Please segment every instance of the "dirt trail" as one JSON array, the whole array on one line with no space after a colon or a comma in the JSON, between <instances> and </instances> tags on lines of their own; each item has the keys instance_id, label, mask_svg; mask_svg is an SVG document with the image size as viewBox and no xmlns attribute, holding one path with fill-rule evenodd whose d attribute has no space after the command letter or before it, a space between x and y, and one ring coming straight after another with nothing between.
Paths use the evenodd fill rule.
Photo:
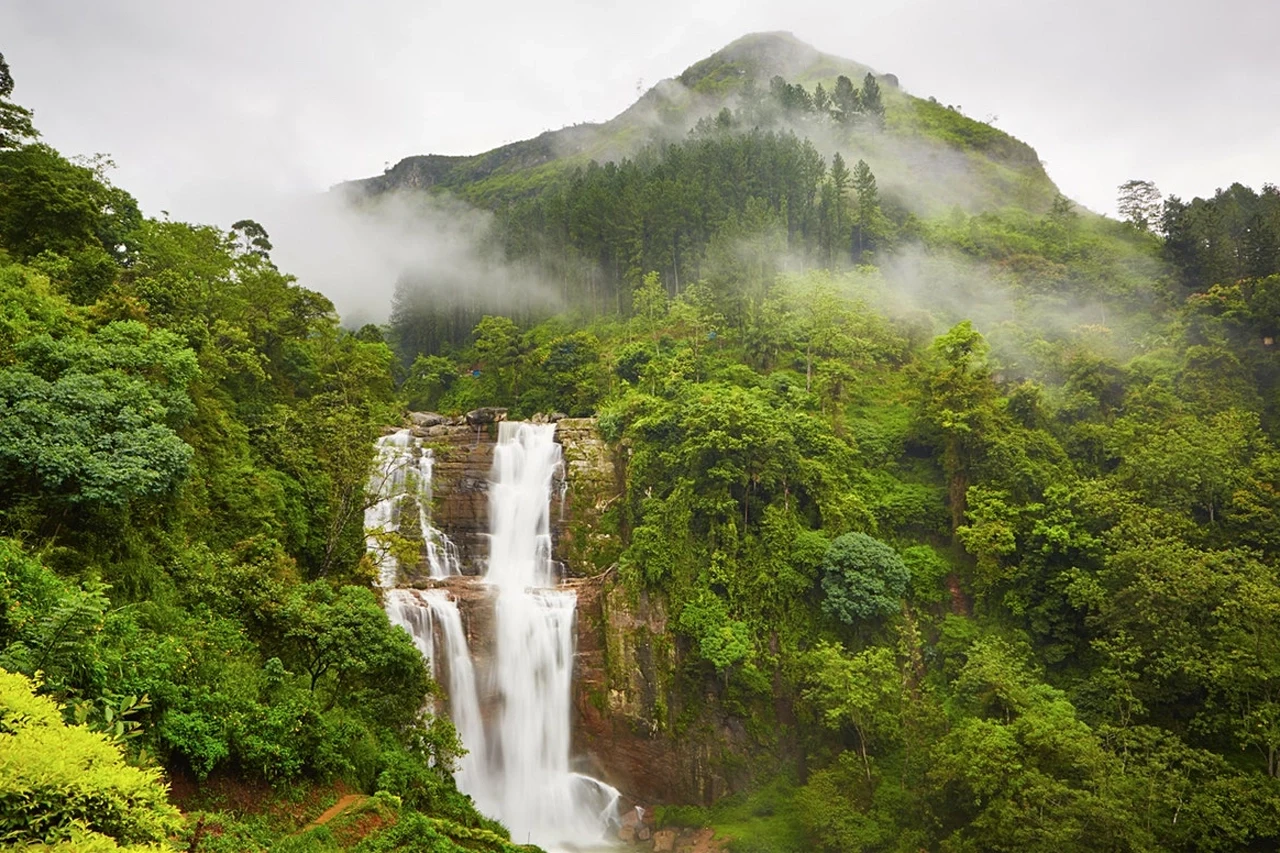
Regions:
<instances>
[{"instance_id":1,"label":"dirt trail","mask_svg":"<svg viewBox=\"0 0 1280 853\"><path fill-rule=\"evenodd\" d=\"M311 829L324 825L349 808L368 799L366 795L354 794L348 794L343 796L332 806L310 823L305 826L300 832L305 832Z\"/></svg>"}]
</instances>

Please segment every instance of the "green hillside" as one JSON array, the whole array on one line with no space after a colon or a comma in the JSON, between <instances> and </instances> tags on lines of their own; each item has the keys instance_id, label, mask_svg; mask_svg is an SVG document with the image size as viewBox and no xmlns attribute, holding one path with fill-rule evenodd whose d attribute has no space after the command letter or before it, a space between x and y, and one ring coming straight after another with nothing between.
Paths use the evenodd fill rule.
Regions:
<instances>
[{"instance_id":1,"label":"green hillside","mask_svg":"<svg viewBox=\"0 0 1280 853\"><path fill-rule=\"evenodd\" d=\"M739 851L1094 850L1260 850L1276 844L1280 598L1276 441L1280 424L1280 192L1235 186L1187 203L1137 181L1125 186L1123 223L1081 211L1051 185L1028 146L940 104L913 98L779 35L751 36L686 71L675 115L708 97L711 105L689 131L615 161L571 164L506 196L499 177L458 184L456 194L496 209L494 239L509 262L538 273L561 293L563 311L468 312L409 276L388 325L411 407L453 412L496 402L519 416L550 410L598 417L625 470L625 492L605 517L623 590L669 606L677 664L646 677L676 688L647 707L651 726L683 744L716 727L743 726L751 748L723 753L720 768L739 790L715 803L659 809L661 826L714 826Z\"/></svg>"}]
</instances>

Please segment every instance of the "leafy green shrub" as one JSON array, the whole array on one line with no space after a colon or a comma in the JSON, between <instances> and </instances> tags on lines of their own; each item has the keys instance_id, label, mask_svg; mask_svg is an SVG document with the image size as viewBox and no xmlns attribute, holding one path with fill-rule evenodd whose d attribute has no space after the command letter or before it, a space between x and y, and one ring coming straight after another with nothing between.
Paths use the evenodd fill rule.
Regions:
<instances>
[{"instance_id":1,"label":"leafy green shrub","mask_svg":"<svg viewBox=\"0 0 1280 853\"><path fill-rule=\"evenodd\" d=\"M938 602L946 600L949 594L943 583L952 566L934 547L927 545L913 545L903 549L901 553L902 558L909 571L911 596L915 602Z\"/></svg>"},{"instance_id":2,"label":"leafy green shrub","mask_svg":"<svg viewBox=\"0 0 1280 853\"><path fill-rule=\"evenodd\" d=\"M678 628L696 641L700 656L713 665L718 672L724 672L734 665L748 658L752 650L750 633L745 621L730 619L725 603L720 598L709 592L704 592L699 598L684 607L678 621Z\"/></svg>"},{"instance_id":3,"label":"leafy green shrub","mask_svg":"<svg viewBox=\"0 0 1280 853\"><path fill-rule=\"evenodd\" d=\"M894 839L904 833L889 810L874 802L867 808L863 767L858 764L852 752L845 752L833 765L814 772L806 784L796 792L794 801L797 817L818 850L836 853L852 850L873 850L892 849ZM881 788L889 787L889 783L882 783ZM895 849L911 849L900 846Z\"/></svg>"},{"instance_id":4,"label":"leafy green shrub","mask_svg":"<svg viewBox=\"0 0 1280 853\"><path fill-rule=\"evenodd\" d=\"M873 481L878 492L871 504L871 509L881 530L932 533L946 532L948 518L942 492L939 488L919 483L903 482L892 476L878 472Z\"/></svg>"},{"instance_id":5,"label":"leafy green shrub","mask_svg":"<svg viewBox=\"0 0 1280 853\"><path fill-rule=\"evenodd\" d=\"M179 811L167 802L166 791L158 771L127 766L119 749L106 736L81 726L66 726L57 706L51 699L34 695L34 684L24 676L0 670L0 844L55 843L68 840L78 831L112 839L123 844L160 844L180 827Z\"/></svg>"},{"instance_id":6,"label":"leafy green shrub","mask_svg":"<svg viewBox=\"0 0 1280 853\"><path fill-rule=\"evenodd\" d=\"M538 849L513 844L502 834L483 828L463 826L448 820L432 818L418 812L408 812L393 826L367 837L354 848L357 853L459 853L517 853L521 851Z\"/></svg>"},{"instance_id":7,"label":"leafy green shrub","mask_svg":"<svg viewBox=\"0 0 1280 853\"><path fill-rule=\"evenodd\" d=\"M460 376L457 367L452 360L438 355L418 355L410 368L409 375L400 390L408 399L409 408L413 410L430 410L437 406L445 393L451 389Z\"/></svg>"},{"instance_id":8,"label":"leafy green shrub","mask_svg":"<svg viewBox=\"0 0 1280 853\"><path fill-rule=\"evenodd\" d=\"M670 827L700 827L706 825L709 820L708 812L704 807L689 805L660 805L655 807L654 816L655 826L659 828Z\"/></svg>"},{"instance_id":9,"label":"leafy green shrub","mask_svg":"<svg viewBox=\"0 0 1280 853\"><path fill-rule=\"evenodd\" d=\"M91 335L54 338L46 333L28 338L17 346L18 363L0 370L0 478L7 495L0 507L24 495L37 496L52 509L72 506L89 511L123 507L135 502L154 501L169 496L186 475L193 450L174 433L195 412L185 390L199 373L196 358L175 333L150 329L138 322L116 322Z\"/></svg>"},{"instance_id":10,"label":"leafy green shrub","mask_svg":"<svg viewBox=\"0 0 1280 853\"><path fill-rule=\"evenodd\" d=\"M172 847L167 845L149 844L129 845L121 846L113 838L88 831L76 825L65 839L51 844L34 844L20 848L26 853L170 853Z\"/></svg>"},{"instance_id":11,"label":"leafy green shrub","mask_svg":"<svg viewBox=\"0 0 1280 853\"><path fill-rule=\"evenodd\" d=\"M21 545L14 540L0 539L0 667L32 676L39 670L47 687L54 691L68 691L99 686L106 677L102 671L106 650L102 648L101 633L105 621L119 618L110 609L104 585L91 581L79 586L62 580L44 565L24 552Z\"/></svg>"},{"instance_id":12,"label":"leafy green shrub","mask_svg":"<svg viewBox=\"0 0 1280 853\"><path fill-rule=\"evenodd\" d=\"M336 853L344 848L334 838L333 833L328 826L320 826L298 835L288 836L277 841L271 845L272 853Z\"/></svg>"},{"instance_id":13,"label":"leafy green shrub","mask_svg":"<svg viewBox=\"0 0 1280 853\"><path fill-rule=\"evenodd\" d=\"M176 709L167 711L163 716L158 728L158 736L175 754L182 757L198 778L203 779L220 763L229 757L230 751L225 726L207 715Z\"/></svg>"},{"instance_id":14,"label":"leafy green shrub","mask_svg":"<svg viewBox=\"0 0 1280 853\"><path fill-rule=\"evenodd\" d=\"M853 624L860 620L871 620L898 610L902 596L906 592L910 578L907 568L902 559L892 547L866 534L854 532L841 535L831 545L824 559L822 584L825 595L823 606L824 610L846 624Z\"/></svg>"},{"instance_id":15,"label":"leafy green shrub","mask_svg":"<svg viewBox=\"0 0 1280 853\"><path fill-rule=\"evenodd\" d=\"M378 793L397 797L408 808L433 814L461 825L482 829L504 838L510 835L502 824L483 815L476 810L469 796L458 791L452 777L431 766L418 754L402 750L387 750L383 756L383 768L377 779Z\"/></svg>"},{"instance_id":16,"label":"leafy green shrub","mask_svg":"<svg viewBox=\"0 0 1280 853\"><path fill-rule=\"evenodd\" d=\"M440 774L417 757L401 750L388 750L383 757L384 766L377 780L377 790L397 797L409 808L423 810L435 810L447 799L449 786Z\"/></svg>"},{"instance_id":17,"label":"leafy green shrub","mask_svg":"<svg viewBox=\"0 0 1280 853\"><path fill-rule=\"evenodd\" d=\"M645 343L634 342L624 346L619 350L614 363L614 373L623 380L637 385L645 368L653 358L652 348Z\"/></svg>"}]
</instances>

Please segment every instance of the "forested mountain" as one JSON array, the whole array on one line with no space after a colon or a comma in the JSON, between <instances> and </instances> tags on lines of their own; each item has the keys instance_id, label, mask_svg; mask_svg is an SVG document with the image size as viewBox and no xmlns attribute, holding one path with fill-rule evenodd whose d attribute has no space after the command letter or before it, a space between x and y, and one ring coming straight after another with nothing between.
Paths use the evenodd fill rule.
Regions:
<instances>
[{"instance_id":1,"label":"forested mountain","mask_svg":"<svg viewBox=\"0 0 1280 853\"><path fill-rule=\"evenodd\" d=\"M950 107L907 95L894 79L770 33L746 37L656 88L611 123L567 129L470 158L416 157L341 193L367 214L391 198L460 200L493 213L484 249L558 296L503 312L461 285L451 297L409 272L385 328L342 329L329 301L274 267L268 235L251 219L226 230L144 218L99 162L75 163L34 140L27 115L0 92L0 668L35 679L0 683L0 737L11 736L17 714L56 729L56 714L32 690L121 746L131 762L185 779L228 778L297 786L334 781L381 794L379 820L397 827L369 836L361 849L394 849L413 830L426 850L511 846L456 790L446 768L457 744L446 721L417 714L433 686L411 643L379 610L359 525L374 438L409 409L457 414L481 406L595 417L620 470L621 493L602 510L609 560L577 571L607 573L625 598L664 603L675 667L664 686L687 699L673 715L656 688L644 709L651 731L678 735L722 720L752 746L716 755L750 784L717 803L663 803L660 826L714 825L735 851L1269 850L1280 841L1280 191L1237 186L1185 203L1135 179L1122 187L1122 222L1081 211L1050 182L1031 147ZM262 849L274 836L212 809L186 820L147 800L144 818L99 823L76 801L48 820L33 781L11 774L0 779L0 817L0 840L57 842L89 833L157 845L178 831L191 849Z\"/></svg>"},{"instance_id":2,"label":"forested mountain","mask_svg":"<svg viewBox=\"0 0 1280 853\"><path fill-rule=\"evenodd\" d=\"M336 188L356 205L373 209L417 191L455 196L493 211L498 222L484 242L510 264L536 270L558 298L554 310L570 306L597 314L629 311L630 291L645 271L660 272L671 295L698 279L715 284L744 275L738 247L745 239L763 239L755 279L765 282L780 265L838 268L868 261L895 246L929 240L923 219L1009 209L1043 215L1053 207L1057 192L1031 147L950 107L904 93L893 75L878 76L861 65L819 53L784 33L749 35L649 91L638 103L605 125L568 128L469 158L409 157L380 176ZM485 295L411 272L403 279L397 315L414 315L421 292L432 294L431 320L419 325L423 343L459 342L488 308ZM442 293L455 311L443 329Z\"/></svg>"}]
</instances>

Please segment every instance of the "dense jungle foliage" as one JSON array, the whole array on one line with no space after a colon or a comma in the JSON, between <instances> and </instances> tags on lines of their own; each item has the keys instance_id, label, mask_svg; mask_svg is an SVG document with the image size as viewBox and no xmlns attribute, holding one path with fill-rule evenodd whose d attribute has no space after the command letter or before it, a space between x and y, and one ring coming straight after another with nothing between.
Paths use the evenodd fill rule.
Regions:
<instances>
[{"instance_id":1,"label":"dense jungle foliage","mask_svg":"<svg viewBox=\"0 0 1280 853\"><path fill-rule=\"evenodd\" d=\"M458 745L446 722L418 716L433 686L407 635L392 629L377 604L359 526L373 438L407 408L460 412L479 405L597 417L625 466L625 493L605 518L619 540L621 582L669 602L688 693L743 721L755 744L756 791L709 806L662 809L666 825L716 824L740 851L1265 850L1280 844L1280 366L1280 192L1236 187L1187 203L1131 181L1124 223L1081 212L1056 192L1025 146L950 109L835 75L822 89L778 80L700 124L686 140L469 197L494 207L502 251L559 285L567 310L552 317L488 314L424 300L406 280L387 329L342 330L329 302L274 268L268 235L247 219L229 231L145 218L98 161L72 162L34 140L28 118L0 92L0 620L0 667L26 677L0 681L0 739L58 738L63 775L108 743L131 763L102 768L102 796L114 804L164 766L174 777L260 779L282 787L336 779L378 795L380 829L359 849L501 850L511 845L456 792L446 769ZM49 794L16 775L0 746L0 840L91 850L182 841L202 850L258 849L271 843L215 809L179 820L152 792L96 823L63 787ZM877 180L877 160L820 154L817 136L872 153L917 136L951 147L969 171L947 180L978 182L971 204L919 205L929 186ZM672 731L691 722L653 706L654 725ZM336 849L338 840L319 838L279 849Z\"/></svg>"},{"instance_id":2,"label":"dense jungle foliage","mask_svg":"<svg viewBox=\"0 0 1280 853\"><path fill-rule=\"evenodd\" d=\"M409 636L390 625L371 586L362 526L372 442L403 411L392 380L393 353L380 338L343 331L329 301L274 268L265 231L249 220L230 231L142 217L132 197L108 181L104 161L73 162L35 140L28 113L8 99L12 79L0 60L0 365L0 669L0 844L64 850L166 849L175 836L190 850L258 850L273 834L243 837L235 815L216 808L181 821L157 781L159 766L183 781L258 779L301 794L310 782L339 780L359 790L384 792L381 809L433 827L414 850L514 849L454 786L449 769L459 747L450 724L419 713L436 688ZM367 850L401 849L370 836ZM480 834L485 844L453 842Z\"/></svg>"},{"instance_id":3,"label":"dense jungle foliage","mask_svg":"<svg viewBox=\"0 0 1280 853\"><path fill-rule=\"evenodd\" d=\"M626 498L609 516L625 547L620 565L625 584L670 602L691 706L714 705L743 721L768 756L754 768L770 784L709 808L662 809L667 825L713 824L736 839L733 850L1265 850L1280 844L1280 394L1280 191L1236 186L1186 204L1136 180L1122 187L1123 223L1079 211L1060 195L1045 205L914 215L907 200L880 191L866 161L851 168L789 131L739 128L728 111L678 144L646 150L631 161L582 168L503 215L500 232L517 258L538 240L560 240L545 269L560 276L563 251L581 252L607 296L571 297L575 312L536 323L486 315L461 346L428 324L449 310L398 311L391 323L411 407L455 411L481 404L592 415L626 462ZM673 732L694 724L695 711L673 719L655 704L655 724Z\"/></svg>"}]
</instances>

